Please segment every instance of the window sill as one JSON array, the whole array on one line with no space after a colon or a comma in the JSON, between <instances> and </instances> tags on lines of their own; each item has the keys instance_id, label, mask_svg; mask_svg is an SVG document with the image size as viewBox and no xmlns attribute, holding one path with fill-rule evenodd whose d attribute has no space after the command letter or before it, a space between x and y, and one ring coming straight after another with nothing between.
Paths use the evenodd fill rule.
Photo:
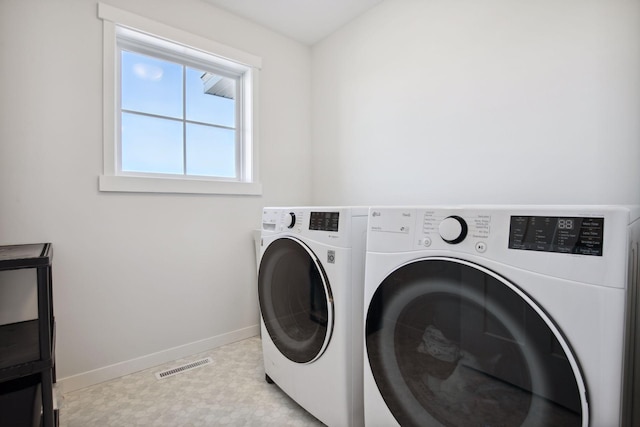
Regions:
<instances>
[{"instance_id":1,"label":"window sill","mask_svg":"<svg viewBox=\"0 0 640 427\"><path fill-rule=\"evenodd\" d=\"M99 191L106 192L126 192L159 193L202 194L235 195L258 196L262 194L262 185L259 183L231 182L213 181L190 179L178 179L168 178L100 175L99 180Z\"/></svg>"}]
</instances>

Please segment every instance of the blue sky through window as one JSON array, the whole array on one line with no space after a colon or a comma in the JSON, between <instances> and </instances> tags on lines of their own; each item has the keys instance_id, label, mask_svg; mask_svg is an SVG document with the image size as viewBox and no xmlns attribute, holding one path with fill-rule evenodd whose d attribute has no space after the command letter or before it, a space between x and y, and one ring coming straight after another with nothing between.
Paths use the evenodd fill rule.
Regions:
<instances>
[{"instance_id":1,"label":"blue sky through window","mask_svg":"<svg viewBox=\"0 0 640 427\"><path fill-rule=\"evenodd\" d=\"M235 100L205 92L204 71L144 55L123 50L121 57L121 157L122 171L150 173L183 174L216 177L233 178L237 176L236 159Z\"/></svg>"}]
</instances>

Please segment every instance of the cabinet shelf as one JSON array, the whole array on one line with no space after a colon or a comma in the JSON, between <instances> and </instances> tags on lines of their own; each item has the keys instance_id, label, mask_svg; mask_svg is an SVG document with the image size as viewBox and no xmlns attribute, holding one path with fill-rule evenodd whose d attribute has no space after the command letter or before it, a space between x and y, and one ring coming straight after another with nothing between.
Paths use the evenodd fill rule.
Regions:
<instances>
[{"instance_id":1,"label":"cabinet shelf","mask_svg":"<svg viewBox=\"0 0 640 427\"><path fill-rule=\"evenodd\" d=\"M32 268L45 267L51 265L51 244L46 243L40 244L30 244L16 245L0 246L0 270L13 270L25 268Z\"/></svg>"},{"instance_id":2,"label":"cabinet shelf","mask_svg":"<svg viewBox=\"0 0 640 427\"><path fill-rule=\"evenodd\" d=\"M0 326L0 381L4 381L26 375L30 375L53 366L52 357L41 359L40 355L39 336L39 330L38 319L9 324Z\"/></svg>"},{"instance_id":3,"label":"cabinet shelf","mask_svg":"<svg viewBox=\"0 0 640 427\"><path fill-rule=\"evenodd\" d=\"M55 380L55 325L52 300L52 282L51 267L52 251L50 243L0 246L0 271L24 269L35 269L37 274L38 314L37 319L0 325L0 384L12 384L8 381L22 381L21 378L34 377L39 378L38 394L41 398L42 416L42 426L47 427L55 426L57 419L54 415L53 394L53 384Z\"/></svg>"}]
</instances>

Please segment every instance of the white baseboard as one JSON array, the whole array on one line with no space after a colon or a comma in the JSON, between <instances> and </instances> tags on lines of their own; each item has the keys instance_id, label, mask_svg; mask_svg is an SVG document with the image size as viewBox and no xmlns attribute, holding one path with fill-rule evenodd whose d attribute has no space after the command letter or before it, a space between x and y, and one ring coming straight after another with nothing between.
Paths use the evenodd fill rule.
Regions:
<instances>
[{"instance_id":1,"label":"white baseboard","mask_svg":"<svg viewBox=\"0 0 640 427\"><path fill-rule=\"evenodd\" d=\"M259 335L260 331L260 324L245 328L176 347L129 360L57 380L57 387L61 393L70 392L129 374L156 366L178 359L206 351L228 344Z\"/></svg>"}]
</instances>

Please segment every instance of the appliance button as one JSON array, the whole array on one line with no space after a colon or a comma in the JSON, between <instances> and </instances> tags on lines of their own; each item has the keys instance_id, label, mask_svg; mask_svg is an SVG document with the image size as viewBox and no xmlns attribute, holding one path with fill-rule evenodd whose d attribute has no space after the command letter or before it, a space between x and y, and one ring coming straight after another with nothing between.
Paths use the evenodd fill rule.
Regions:
<instances>
[{"instance_id":1,"label":"appliance button","mask_svg":"<svg viewBox=\"0 0 640 427\"><path fill-rule=\"evenodd\" d=\"M450 216L441 221L439 228L439 232L442 239L446 242L450 244L456 244L462 242L465 238L467 234L468 228L466 222L462 217L456 216Z\"/></svg>"},{"instance_id":2,"label":"appliance button","mask_svg":"<svg viewBox=\"0 0 640 427\"><path fill-rule=\"evenodd\" d=\"M487 246L485 242L477 242L475 246L476 251L480 253L484 253L487 249Z\"/></svg>"},{"instance_id":3,"label":"appliance button","mask_svg":"<svg viewBox=\"0 0 640 427\"><path fill-rule=\"evenodd\" d=\"M426 247L430 247L432 243L432 241L429 237L425 237L423 241L423 246Z\"/></svg>"},{"instance_id":4,"label":"appliance button","mask_svg":"<svg viewBox=\"0 0 640 427\"><path fill-rule=\"evenodd\" d=\"M295 226L296 222L296 216L294 212L290 212L289 215L289 225L287 226L290 230L291 229Z\"/></svg>"}]
</instances>

